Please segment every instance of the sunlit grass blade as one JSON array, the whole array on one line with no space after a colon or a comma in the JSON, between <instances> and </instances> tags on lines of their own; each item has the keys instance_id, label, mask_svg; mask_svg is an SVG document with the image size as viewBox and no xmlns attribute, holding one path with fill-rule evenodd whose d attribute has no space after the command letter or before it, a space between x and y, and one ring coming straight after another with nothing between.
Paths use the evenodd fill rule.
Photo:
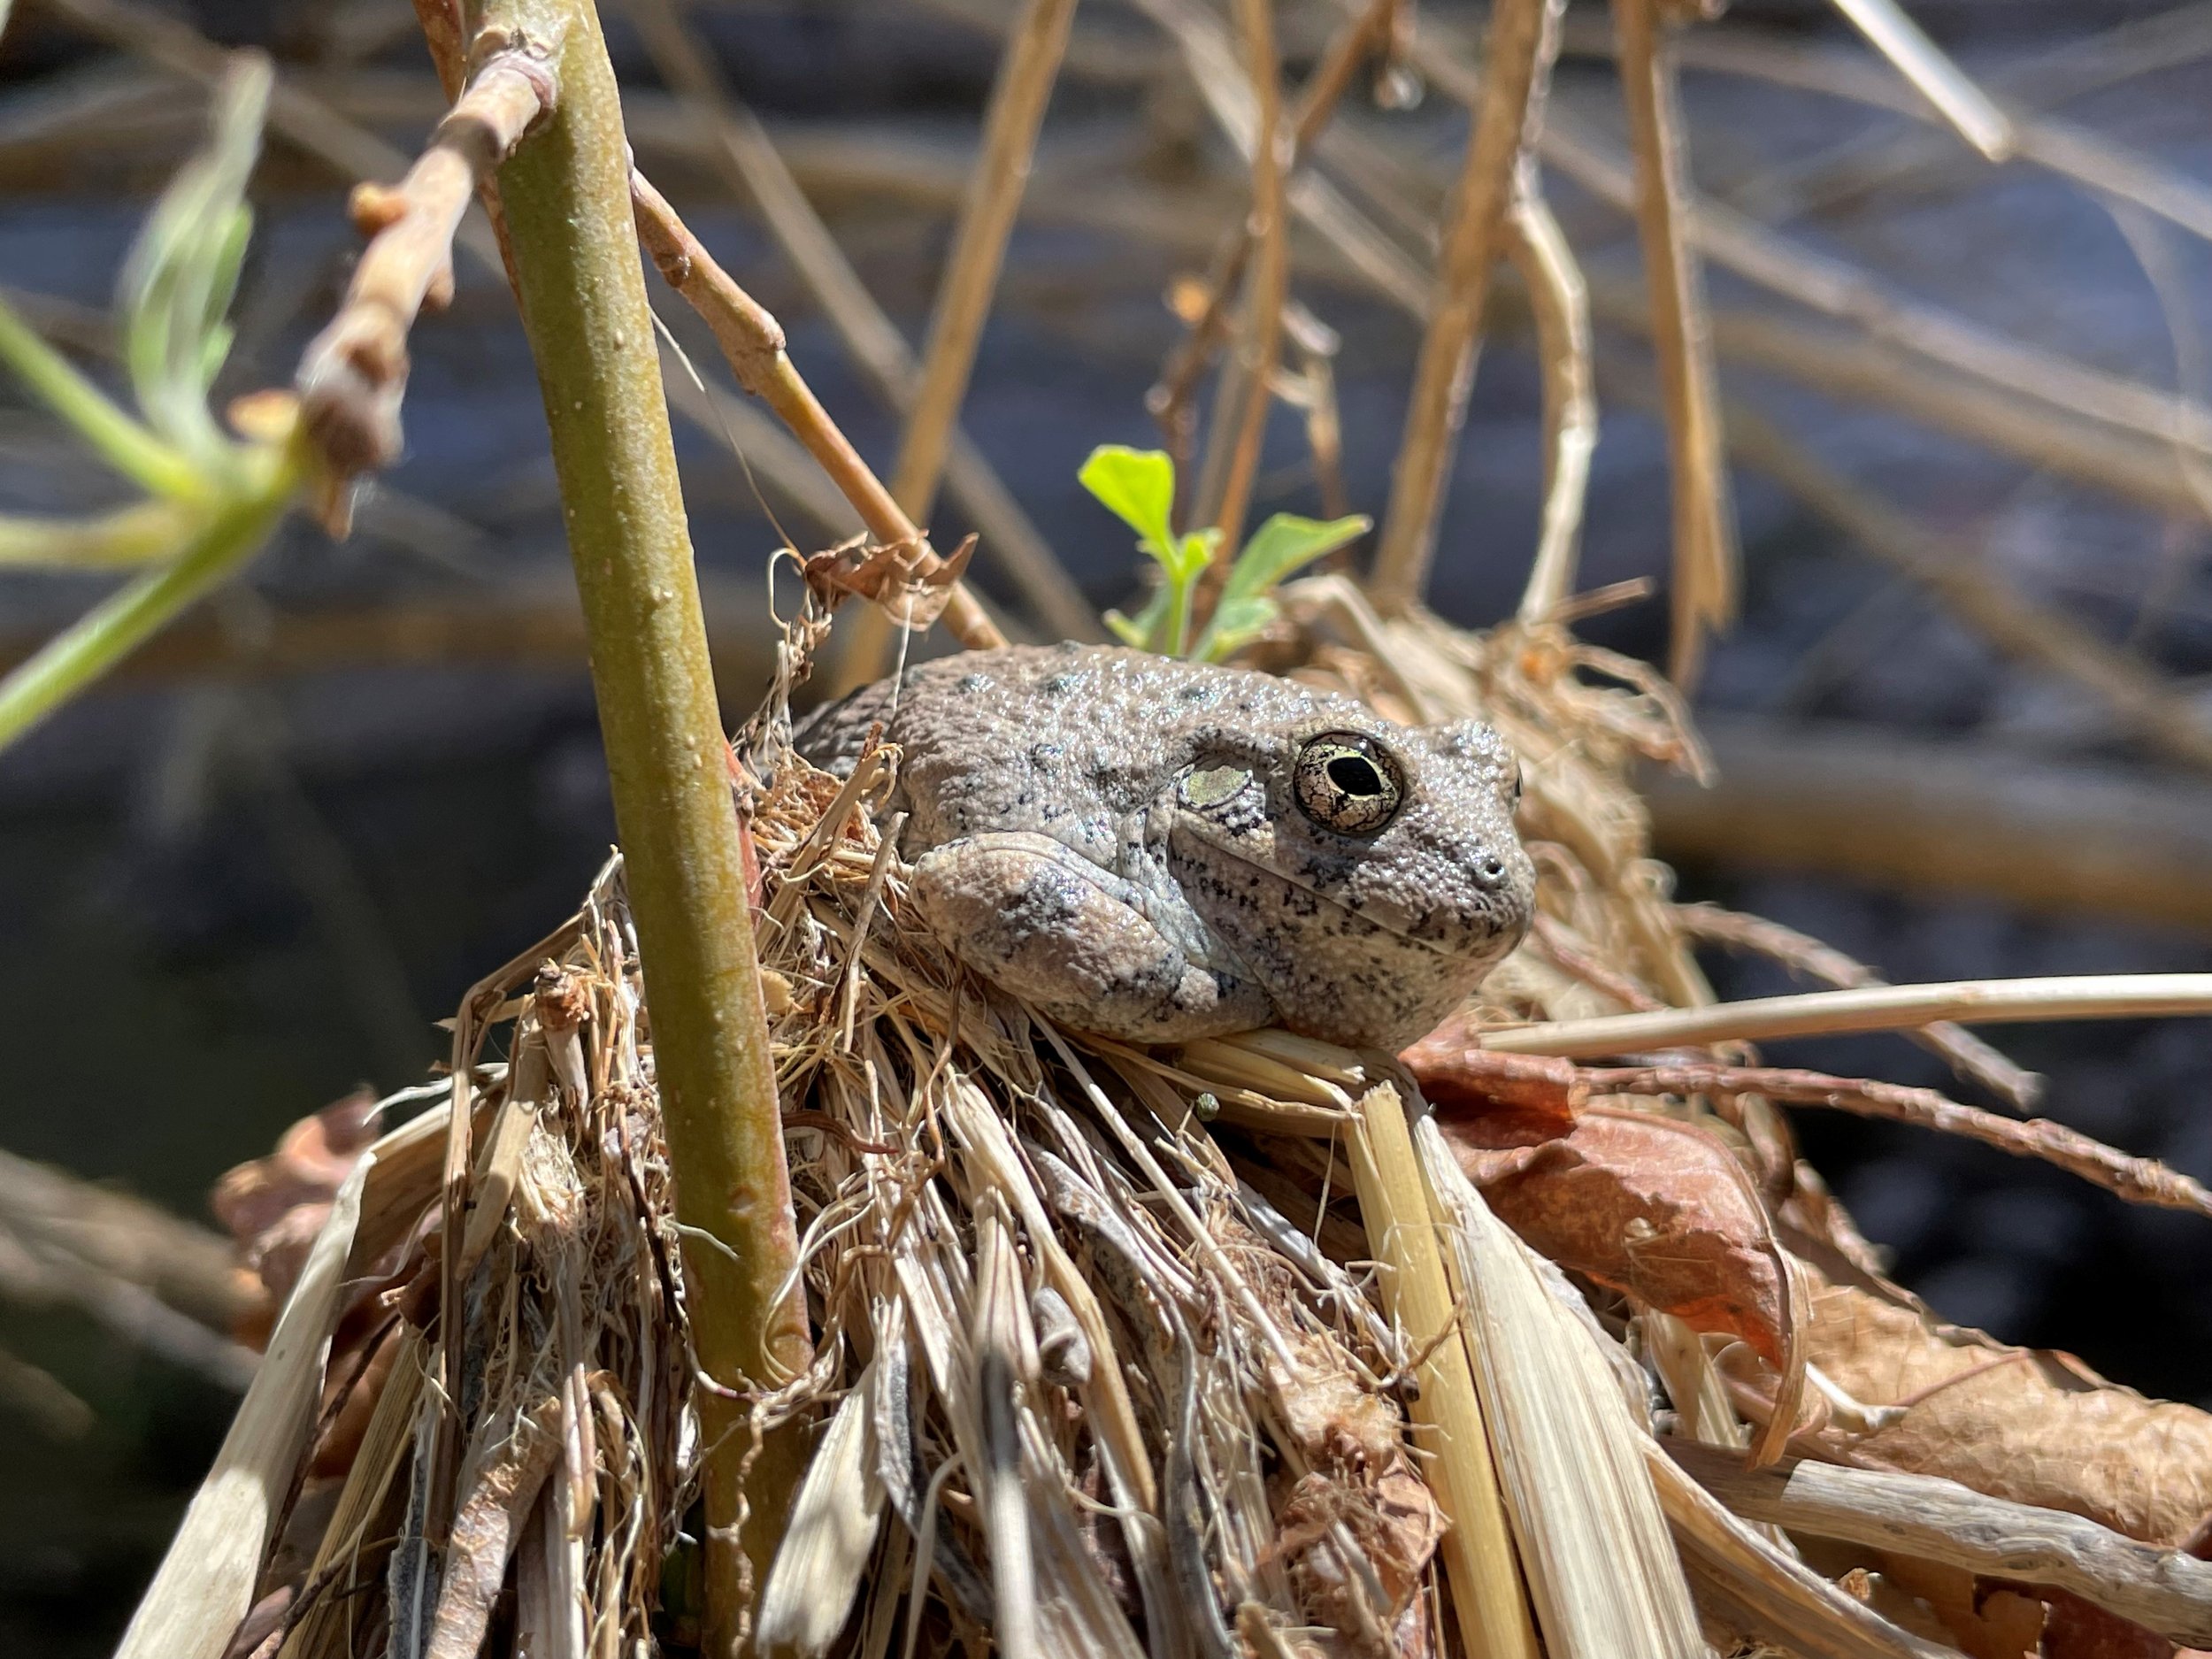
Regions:
<instances>
[{"instance_id":1,"label":"sunlit grass blade","mask_svg":"<svg viewBox=\"0 0 2212 1659\"><path fill-rule=\"evenodd\" d=\"M4 300L0 300L0 360L45 404L71 426L113 469L153 494L183 501L204 497L209 493L204 480L190 461L127 413L29 326Z\"/></svg>"},{"instance_id":2,"label":"sunlit grass blade","mask_svg":"<svg viewBox=\"0 0 2212 1659\"><path fill-rule=\"evenodd\" d=\"M136 567L175 556L208 511L193 503L155 499L89 518L0 516L0 567L42 567L58 569L98 570Z\"/></svg>"},{"instance_id":3,"label":"sunlit grass blade","mask_svg":"<svg viewBox=\"0 0 2212 1659\"><path fill-rule=\"evenodd\" d=\"M300 464L289 448L259 457L271 470L257 489L242 493L224 505L173 561L133 580L47 644L0 682L0 749L6 746L102 675L192 603L222 582L261 549L290 504L300 480Z\"/></svg>"}]
</instances>

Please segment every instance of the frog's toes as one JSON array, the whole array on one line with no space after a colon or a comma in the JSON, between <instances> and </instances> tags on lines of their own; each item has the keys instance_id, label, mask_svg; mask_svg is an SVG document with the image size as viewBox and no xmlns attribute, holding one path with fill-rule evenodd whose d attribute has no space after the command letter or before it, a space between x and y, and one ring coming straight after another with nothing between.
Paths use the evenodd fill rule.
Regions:
<instances>
[{"instance_id":1,"label":"frog's toes","mask_svg":"<svg viewBox=\"0 0 2212 1659\"><path fill-rule=\"evenodd\" d=\"M1145 915L1132 885L1045 835L1000 831L955 841L925 853L916 863L910 894L919 917L962 963L1067 1025L1139 1041L1179 1041L1265 1025L1272 1017L1271 1006L1258 987L1229 973L1196 964Z\"/></svg>"}]
</instances>

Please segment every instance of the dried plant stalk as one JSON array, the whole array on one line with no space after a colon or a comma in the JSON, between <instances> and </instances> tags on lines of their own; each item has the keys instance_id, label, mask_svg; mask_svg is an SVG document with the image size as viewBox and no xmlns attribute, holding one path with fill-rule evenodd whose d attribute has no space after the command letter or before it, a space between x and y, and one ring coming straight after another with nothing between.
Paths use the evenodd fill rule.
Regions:
<instances>
[{"instance_id":1,"label":"dried plant stalk","mask_svg":"<svg viewBox=\"0 0 2212 1659\"><path fill-rule=\"evenodd\" d=\"M1416 1144L1455 1271L1454 1289L1468 1308L1469 1342L1486 1413L1504 1455L1499 1459L1524 1564L1543 1630L1546 1651L1555 1659L1603 1659L1631 1653L1659 1659L1702 1659L1705 1649L1692 1602L1617 1378L1592 1347L1595 1336L1563 1314L1524 1255L1525 1248L1487 1209L1429 1118L1416 1125Z\"/></svg>"},{"instance_id":2,"label":"dried plant stalk","mask_svg":"<svg viewBox=\"0 0 2212 1659\"><path fill-rule=\"evenodd\" d=\"M1499 1488L1498 1476L1460 1315L1439 1247L1431 1197L1406 1120L1406 1106L1395 1088L1385 1083L1369 1090L1359 1101L1360 1132L1348 1138L1352 1170L1373 1256L1382 1264L1384 1303L1414 1349L1421 1390L1414 1407L1414 1422L1433 1435L1434 1483L1452 1527L1445 1546L1456 1623L1471 1659L1533 1659L1539 1650Z\"/></svg>"},{"instance_id":3,"label":"dried plant stalk","mask_svg":"<svg viewBox=\"0 0 2212 1659\"><path fill-rule=\"evenodd\" d=\"M1418 357L1371 586L1372 603L1386 615L1403 613L1423 592L1475 366L1484 312L1521 152L1541 121L1544 90L1556 47L1561 5L1557 0L1501 0L1493 9L1484 50L1485 79L1444 234L1436 298Z\"/></svg>"},{"instance_id":4,"label":"dried plant stalk","mask_svg":"<svg viewBox=\"0 0 2212 1659\"><path fill-rule=\"evenodd\" d=\"M2212 1010L2212 974L2171 973L2065 976L1876 987L1488 1030L1482 1033L1483 1048L1500 1053L1587 1057L1705 1043L1905 1028L1946 1020L1976 1023L2202 1015Z\"/></svg>"},{"instance_id":5,"label":"dried plant stalk","mask_svg":"<svg viewBox=\"0 0 2212 1659\"><path fill-rule=\"evenodd\" d=\"M985 120L981 155L972 171L954 246L941 283L892 476L891 495L909 518L926 524L932 513L955 427L1026 183L1039 132L1071 26L1076 0L1026 0L1011 27ZM840 659L833 688L844 690L871 682L882 673L892 627L888 616L877 609L859 613Z\"/></svg>"},{"instance_id":6,"label":"dried plant stalk","mask_svg":"<svg viewBox=\"0 0 2212 1659\"><path fill-rule=\"evenodd\" d=\"M1636 165L1636 210L1669 443L1674 528L1670 675L1678 686L1694 684L1706 633L1726 626L1735 615L1738 556L1733 513L1723 457L1720 417L1701 280L1682 223L1686 173L1684 129L1659 0L1613 0L1613 16L1620 49L1620 78Z\"/></svg>"},{"instance_id":7,"label":"dried plant stalk","mask_svg":"<svg viewBox=\"0 0 2212 1659\"><path fill-rule=\"evenodd\" d=\"M1940 52L1894 0L1835 0L1836 6L1943 116L1964 140L1992 163L2009 159L2017 144L2012 123L1987 96Z\"/></svg>"},{"instance_id":8,"label":"dried plant stalk","mask_svg":"<svg viewBox=\"0 0 2212 1659\"><path fill-rule=\"evenodd\" d=\"M1505 227L1505 251L1525 283L1534 323L1544 385L1545 491L1540 541L1517 616L1525 626L1550 618L1572 593L1591 460L1598 438L1587 290L1570 245L1543 198L1532 157L1522 157Z\"/></svg>"},{"instance_id":9,"label":"dried plant stalk","mask_svg":"<svg viewBox=\"0 0 2212 1659\"><path fill-rule=\"evenodd\" d=\"M1282 127L1279 58L1276 46L1272 0L1237 0L1235 11L1253 101L1256 140L1251 154L1251 199L1247 232L1257 256L1246 280L1245 295L1218 393L1215 423L1201 486L1197 516L1221 532L1209 585L1224 573L1240 546L1270 411L1289 284L1287 227L1285 219L1285 180L1295 162L1294 140Z\"/></svg>"}]
</instances>

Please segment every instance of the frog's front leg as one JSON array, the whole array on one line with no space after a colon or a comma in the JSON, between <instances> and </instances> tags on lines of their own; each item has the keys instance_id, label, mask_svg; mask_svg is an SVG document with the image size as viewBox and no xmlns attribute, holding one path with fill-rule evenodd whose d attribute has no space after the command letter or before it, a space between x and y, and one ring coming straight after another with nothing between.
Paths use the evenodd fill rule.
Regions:
<instances>
[{"instance_id":1,"label":"frog's front leg","mask_svg":"<svg viewBox=\"0 0 2212 1659\"><path fill-rule=\"evenodd\" d=\"M1030 832L992 832L953 841L923 854L915 864L909 894L920 917L962 962L1064 1025L1138 1041L1179 1041L1270 1024L1274 1011L1259 987L1230 972L1203 966L1163 932L1147 913L1145 895L1133 885L1048 837Z\"/></svg>"}]
</instances>

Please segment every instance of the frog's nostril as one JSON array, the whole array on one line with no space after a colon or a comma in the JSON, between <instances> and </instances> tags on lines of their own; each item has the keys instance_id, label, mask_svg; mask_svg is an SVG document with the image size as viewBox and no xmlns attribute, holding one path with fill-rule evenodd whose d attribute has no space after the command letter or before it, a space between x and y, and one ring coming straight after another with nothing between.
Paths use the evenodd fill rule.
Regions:
<instances>
[{"instance_id":1,"label":"frog's nostril","mask_svg":"<svg viewBox=\"0 0 2212 1659\"><path fill-rule=\"evenodd\" d=\"M1477 866L1478 874L1486 884L1494 884L1502 880L1505 874L1505 866L1502 860L1492 854L1481 859Z\"/></svg>"}]
</instances>

